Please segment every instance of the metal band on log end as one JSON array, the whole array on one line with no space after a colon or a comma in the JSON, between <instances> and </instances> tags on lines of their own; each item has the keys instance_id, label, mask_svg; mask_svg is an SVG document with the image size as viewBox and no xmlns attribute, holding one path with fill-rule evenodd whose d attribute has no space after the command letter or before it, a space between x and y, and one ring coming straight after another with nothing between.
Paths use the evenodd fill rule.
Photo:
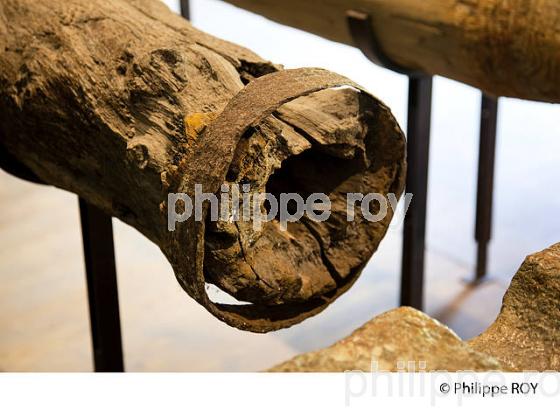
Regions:
<instances>
[{"instance_id":1,"label":"metal band on log end","mask_svg":"<svg viewBox=\"0 0 560 410\"><path fill-rule=\"evenodd\" d=\"M205 147L206 158L182 165L181 174L190 177L181 183L180 192L193 194L195 183L203 183L205 192L217 192L224 180L236 146L247 129L256 125L283 105L297 98L328 88L347 86L355 88L369 97L373 103L384 109L389 110L379 100L369 94L360 86L343 76L318 68L303 68L276 72L258 78L252 81L230 101L221 114L210 124L198 143ZM168 257L173 265L179 281L188 294L200 303L209 311L221 320L239 329L262 333L292 326L320 312L351 287L359 275L363 266L356 269L342 281L336 289L318 298L302 303L295 303L273 306L262 306L253 304L237 305L218 304L211 301L206 292L203 266L205 222L196 221L191 217L172 234L176 252ZM395 191L401 193L404 187L404 169L399 175ZM204 203L203 216L207 213L209 203ZM396 121L393 125L398 128Z\"/></svg>"}]
</instances>

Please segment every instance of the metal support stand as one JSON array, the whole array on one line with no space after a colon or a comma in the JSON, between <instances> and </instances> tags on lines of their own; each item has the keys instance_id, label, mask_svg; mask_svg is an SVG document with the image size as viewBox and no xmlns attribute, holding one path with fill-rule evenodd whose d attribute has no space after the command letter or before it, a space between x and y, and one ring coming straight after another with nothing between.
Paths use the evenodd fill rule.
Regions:
<instances>
[{"instance_id":1,"label":"metal support stand","mask_svg":"<svg viewBox=\"0 0 560 410\"><path fill-rule=\"evenodd\" d=\"M400 304L421 309L423 306L423 292L427 188L428 177L429 147L431 119L432 77L419 71L408 70L392 62L383 51L372 28L371 17L367 14L352 10L347 12L348 25L355 44L372 62L409 77L407 148L407 156L408 166L406 182L406 190L414 195L404 221L402 265L401 270L401 285Z\"/></svg>"},{"instance_id":2,"label":"metal support stand","mask_svg":"<svg viewBox=\"0 0 560 410\"><path fill-rule=\"evenodd\" d=\"M91 333L94 357L95 372L120 372L124 371L117 282L111 217L99 209L80 198L79 202L85 263L90 316Z\"/></svg>"},{"instance_id":3,"label":"metal support stand","mask_svg":"<svg viewBox=\"0 0 560 410\"><path fill-rule=\"evenodd\" d=\"M423 305L425 237L426 225L429 151L431 120L432 78L428 76L422 77L410 77L409 84L407 140L407 160L408 164L406 182L406 189L413 197L404 220L402 260L401 271L401 283L400 304L422 310Z\"/></svg>"},{"instance_id":4,"label":"metal support stand","mask_svg":"<svg viewBox=\"0 0 560 410\"><path fill-rule=\"evenodd\" d=\"M481 104L480 140L479 147L478 181L475 238L477 242L477 261L476 268L475 283L479 282L486 276L487 266L487 256L488 244L491 238L494 172L497 124L498 104L497 98L483 94Z\"/></svg>"},{"instance_id":5,"label":"metal support stand","mask_svg":"<svg viewBox=\"0 0 560 410\"><path fill-rule=\"evenodd\" d=\"M189 0L180 0L180 9L181 17L182 15L185 19L190 20L190 13Z\"/></svg>"},{"instance_id":6,"label":"metal support stand","mask_svg":"<svg viewBox=\"0 0 560 410\"><path fill-rule=\"evenodd\" d=\"M117 290L116 273L114 254L112 225L111 218L95 207L87 203L80 198L80 208L89 304L94 367L97 372L124 371ZM9 173L21 179L40 184L45 183L29 169L8 153L4 148L0 146L0 167Z\"/></svg>"}]
</instances>

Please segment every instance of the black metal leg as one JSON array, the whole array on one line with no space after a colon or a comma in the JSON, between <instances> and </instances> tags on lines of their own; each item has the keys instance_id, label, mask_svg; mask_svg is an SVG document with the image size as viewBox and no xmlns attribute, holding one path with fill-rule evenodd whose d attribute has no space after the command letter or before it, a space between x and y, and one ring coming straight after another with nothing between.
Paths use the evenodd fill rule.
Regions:
<instances>
[{"instance_id":1,"label":"black metal leg","mask_svg":"<svg viewBox=\"0 0 560 410\"><path fill-rule=\"evenodd\" d=\"M94 356L94 366L96 372L120 372L124 371L117 284L114 249L112 223L111 217L106 214L99 209L80 198L79 201L85 262L90 315L91 332Z\"/></svg>"},{"instance_id":2,"label":"black metal leg","mask_svg":"<svg viewBox=\"0 0 560 410\"><path fill-rule=\"evenodd\" d=\"M408 166L406 185L406 192L414 194L406 216L404 223L400 303L404 305L422 309L423 305L423 289L427 188L431 115L432 83L432 77L423 73L419 70L400 66L391 60L385 53L374 32L370 15L356 10L347 10L346 15L349 31L354 43L370 61L399 73L407 75L409 79L408 124L407 156Z\"/></svg>"},{"instance_id":3,"label":"black metal leg","mask_svg":"<svg viewBox=\"0 0 560 410\"><path fill-rule=\"evenodd\" d=\"M491 238L492 212L494 173L497 121L498 103L497 98L482 94L479 152L477 198L475 238L477 242L477 260L475 281L479 281L485 277L487 268L487 256L488 244Z\"/></svg>"},{"instance_id":4,"label":"black metal leg","mask_svg":"<svg viewBox=\"0 0 560 410\"><path fill-rule=\"evenodd\" d=\"M428 172L431 117L432 78L428 76L421 77L410 77L409 84L407 154L408 169L406 183L406 192L412 193L413 197L406 215L404 223L400 304L413 307L422 310L423 304L424 259Z\"/></svg>"},{"instance_id":5,"label":"black metal leg","mask_svg":"<svg viewBox=\"0 0 560 410\"><path fill-rule=\"evenodd\" d=\"M190 15L189 0L180 0L180 10L181 14L185 19L190 20Z\"/></svg>"}]
</instances>

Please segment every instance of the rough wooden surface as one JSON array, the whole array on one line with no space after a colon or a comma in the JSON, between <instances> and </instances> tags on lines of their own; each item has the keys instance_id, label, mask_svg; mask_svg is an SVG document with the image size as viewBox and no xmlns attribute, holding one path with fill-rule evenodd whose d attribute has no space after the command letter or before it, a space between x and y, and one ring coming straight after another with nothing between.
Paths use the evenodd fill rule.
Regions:
<instances>
[{"instance_id":1,"label":"rough wooden surface","mask_svg":"<svg viewBox=\"0 0 560 410\"><path fill-rule=\"evenodd\" d=\"M300 355L271 369L276 372L340 372L350 370L358 370L366 372L379 370L388 371L433 371L437 370L458 371L470 370L476 371L502 370L507 369L496 359L486 354L478 352L471 348L448 328L420 311L407 307L401 307L387 312L376 317L358 329L346 338L325 349Z\"/></svg>"},{"instance_id":2,"label":"rough wooden surface","mask_svg":"<svg viewBox=\"0 0 560 410\"><path fill-rule=\"evenodd\" d=\"M44 3L27 0L10 0L0 3L0 145L46 182L75 193L136 228L163 249L184 289L219 318L235 326L254 331L266 331L291 325L321 310L351 285L385 234L391 216L373 225L359 216L354 223L346 223L340 203L346 192L402 193L404 170L404 138L389 109L344 78L318 70L280 72L280 67L259 58L250 51L202 33L157 0L58 0ZM256 233L248 224L210 223L195 232L183 226L172 234L167 229L166 201L168 192L190 192L195 182L215 188L215 183L250 183L253 192L322 192L329 194L334 205L333 217L320 227L307 220L291 224L287 232L280 231L275 220ZM236 121L273 98L281 87L288 93L275 112L271 111L241 135L227 129L213 136L211 132L226 112ZM237 298L254 304L216 308L203 291L203 270L206 278ZM319 90L346 83L349 87ZM239 107L227 106L236 96ZM240 91L256 99L243 100ZM275 77L278 87L269 90ZM300 93L290 97L292 88Z\"/></svg>"},{"instance_id":3,"label":"rough wooden surface","mask_svg":"<svg viewBox=\"0 0 560 410\"><path fill-rule=\"evenodd\" d=\"M385 53L394 61L404 67L423 70L427 73L445 76L474 86L494 95L560 103L560 3L555 0L431 0L427 1L409 0L284 0L225 0L231 3L285 24L305 30L333 40L353 45L346 23L346 12L352 9L370 14L375 32Z\"/></svg>"},{"instance_id":4,"label":"rough wooden surface","mask_svg":"<svg viewBox=\"0 0 560 410\"><path fill-rule=\"evenodd\" d=\"M514 277L504 297L501 311L495 322L483 333L469 342L474 349L487 353L520 370L531 371L560 370L560 242L544 250L528 256Z\"/></svg>"},{"instance_id":5,"label":"rough wooden surface","mask_svg":"<svg viewBox=\"0 0 560 410\"><path fill-rule=\"evenodd\" d=\"M374 370L438 370L453 371L462 370L485 371L497 370L508 371L560 371L560 243L528 257L515 275L504 297L501 311L495 322L479 336L467 342L462 341L450 329L421 312L411 308L398 308L378 316L365 324L349 336L325 349L303 354L270 369L271 371L322 372L338 372L350 370L370 371L374 365ZM408 366L408 362L415 363L413 369Z\"/></svg>"}]
</instances>

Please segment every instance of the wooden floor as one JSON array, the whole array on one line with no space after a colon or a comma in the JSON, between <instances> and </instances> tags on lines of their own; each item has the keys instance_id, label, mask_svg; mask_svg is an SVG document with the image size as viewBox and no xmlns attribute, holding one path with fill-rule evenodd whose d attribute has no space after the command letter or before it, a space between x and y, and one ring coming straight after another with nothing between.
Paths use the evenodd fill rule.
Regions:
<instances>
[{"instance_id":1,"label":"wooden floor","mask_svg":"<svg viewBox=\"0 0 560 410\"><path fill-rule=\"evenodd\" d=\"M215 319L186 295L180 288L159 249L130 227L114 220L119 289L126 367L128 371L254 371L264 369L297 353L326 346L377 314L396 306L398 279L394 273L399 260L400 236L398 229L391 230L379 253L352 290L321 315L291 329L265 335L250 334L230 328ZM92 369L88 317L77 200L74 195L57 189L27 183L0 172L0 369L4 371L88 371ZM445 258L432 253L428 260L430 286L427 290L428 311L450 324L461 334L473 335L484 329L496 314L506 283L495 280L472 291L463 281L470 272Z\"/></svg>"}]
</instances>

